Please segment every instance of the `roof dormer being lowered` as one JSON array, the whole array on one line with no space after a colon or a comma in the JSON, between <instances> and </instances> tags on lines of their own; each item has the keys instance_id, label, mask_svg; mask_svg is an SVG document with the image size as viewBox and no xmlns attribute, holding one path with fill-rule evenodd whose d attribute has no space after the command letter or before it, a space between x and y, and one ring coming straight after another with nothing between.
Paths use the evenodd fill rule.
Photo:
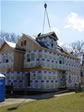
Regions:
<instances>
[{"instance_id":1,"label":"roof dormer being lowered","mask_svg":"<svg viewBox=\"0 0 84 112\"><path fill-rule=\"evenodd\" d=\"M48 32L50 33L43 34L39 33L36 39L36 40L44 38L48 36L49 37L57 41L58 39L58 38L55 32Z\"/></svg>"},{"instance_id":2,"label":"roof dormer being lowered","mask_svg":"<svg viewBox=\"0 0 84 112\"><path fill-rule=\"evenodd\" d=\"M37 42L41 45L43 45L47 48L54 50L56 50L58 37L57 36L55 33L56 32L50 32L48 33L40 35L42 34L38 34L37 38L36 39Z\"/></svg>"}]
</instances>

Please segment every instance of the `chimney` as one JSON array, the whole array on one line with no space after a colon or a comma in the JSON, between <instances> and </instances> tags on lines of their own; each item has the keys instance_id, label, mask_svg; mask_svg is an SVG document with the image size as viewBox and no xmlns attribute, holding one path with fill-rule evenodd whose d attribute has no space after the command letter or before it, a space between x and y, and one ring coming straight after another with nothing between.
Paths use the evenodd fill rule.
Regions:
<instances>
[{"instance_id":1,"label":"chimney","mask_svg":"<svg viewBox=\"0 0 84 112\"><path fill-rule=\"evenodd\" d=\"M84 53L83 55L82 62L82 66L84 66Z\"/></svg>"}]
</instances>

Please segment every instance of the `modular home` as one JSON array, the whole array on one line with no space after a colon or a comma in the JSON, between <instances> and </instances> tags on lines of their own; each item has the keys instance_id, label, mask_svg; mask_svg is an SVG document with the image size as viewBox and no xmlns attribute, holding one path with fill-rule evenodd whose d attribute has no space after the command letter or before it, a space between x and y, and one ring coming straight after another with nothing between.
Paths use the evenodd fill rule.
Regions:
<instances>
[{"instance_id":1,"label":"modular home","mask_svg":"<svg viewBox=\"0 0 84 112\"><path fill-rule=\"evenodd\" d=\"M58 38L54 31L49 33L43 34L39 34L35 39L28 35L24 34L22 36L19 41L15 44L10 42L4 42L0 49L0 73L3 73L6 77L6 85L9 85L13 84L14 90L18 91L22 90L35 91L56 91L60 88L62 88L75 89L75 85L77 87L79 87L80 83L80 59L65 51L57 44Z\"/></svg>"}]
</instances>

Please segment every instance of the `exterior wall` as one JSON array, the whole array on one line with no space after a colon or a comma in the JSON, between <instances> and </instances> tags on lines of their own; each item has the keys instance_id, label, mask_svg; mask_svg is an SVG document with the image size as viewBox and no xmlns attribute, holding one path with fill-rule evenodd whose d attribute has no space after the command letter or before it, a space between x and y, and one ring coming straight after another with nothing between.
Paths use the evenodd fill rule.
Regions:
<instances>
[{"instance_id":1,"label":"exterior wall","mask_svg":"<svg viewBox=\"0 0 84 112\"><path fill-rule=\"evenodd\" d=\"M29 73L29 72L25 72L26 73L20 72L3 72L4 75L5 73L6 79L6 85L11 85L12 82L14 87L15 88L26 88L24 87L29 88L43 89L55 89L59 88L59 81L58 72L51 72L42 70L40 71L36 71L30 72L30 80L30 86L28 87L29 86L25 86L25 75L28 73Z\"/></svg>"},{"instance_id":2,"label":"exterior wall","mask_svg":"<svg viewBox=\"0 0 84 112\"><path fill-rule=\"evenodd\" d=\"M40 62L39 61L40 56L39 58L39 50L33 50L31 51L26 51L24 55L24 68L30 68L39 66Z\"/></svg>"},{"instance_id":3,"label":"exterior wall","mask_svg":"<svg viewBox=\"0 0 84 112\"><path fill-rule=\"evenodd\" d=\"M24 56L24 66L25 68L29 68L34 67L40 65L45 68L50 68L64 70L68 70L74 72L80 72L80 61L79 60L75 60L71 58L61 55L55 53L45 50L39 49L41 50L37 50L27 51L26 52ZM32 62L30 58L30 60L31 61L27 62L27 54L30 54L30 56L33 52L35 57L33 61Z\"/></svg>"},{"instance_id":4,"label":"exterior wall","mask_svg":"<svg viewBox=\"0 0 84 112\"><path fill-rule=\"evenodd\" d=\"M27 51L30 50L32 50L39 49L40 45L38 43L37 44L33 38L32 40L32 37L27 38L29 37L25 35L22 36L22 37L18 42L16 46L18 49L18 47L23 48ZM24 41L26 41L26 44L24 46ZM23 45L20 44L23 43Z\"/></svg>"},{"instance_id":5,"label":"exterior wall","mask_svg":"<svg viewBox=\"0 0 84 112\"><path fill-rule=\"evenodd\" d=\"M80 70L80 62L77 60L72 59L68 57L61 55L51 52L43 50L41 50L40 53L40 62L43 67L53 68L54 69L67 70L74 72L76 71L77 72L81 71Z\"/></svg>"},{"instance_id":6,"label":"exterior wall","mask_svg":"<svg viewBox=\"0 0 84 112\"><path fill-rule=\"evenodd\" d=\"M62 73L58 71L56 72L54 72L50 71L52 72L45 70L47 71L43 70L38 71L30 72L31 80L30 88L34 88L39 89L37 88L46 89L55 89L62 88L63 84L62 82L64 81L62 75ZM65 73L64 76L65 74L65 83L67 88L70 89L75 89L75 85L77 87L79 87L80 81L80 74Z\"/></svg>"},{"instance_id":7,"label":"exterior wall","mask_svg":"<svg viewBox=\"0 0 84 112\"><path fill-rule=\"evenodd\" d=\"M68 72L66 74L66 82L67 88L71 89L75 89L75 87L79 87L79 86L81 82L80 74L76 74Z\"/></svg>"},{"instance_id":8,"label":"exterior wall","mask_svg":"<svg viewBox=\"0 0 84 112\"><path fill-rule=\"evenodd\" d=\"M24 52L20 51L17 51L17 49L14 53L14 67L13 71L22 72L23 72L24 66Z\"/></svg>"},{"instance_id":9,"label":"exterior wall","mask_svg":"<svg viewBox=\"0 0 84 112\"><path fill-rule=\"evenodd\" d=\"M83 71L84 70L84 66L81 65L81 71Z\"/></svg>"},{"instance_id":10,"label":"exterior wall","mask_svg":"<svg viewBox=\"0 0 84 112\"><path fill-rule=\"evenodd\" d=\"M0 50L0 53L9 53L13 52L14 49L9 46L5 43Z\"/></svg>"},{"instance_id":11,"label":"exterior wall","mask_svg":"<svg viewBox=\"0 0 84 112\"><path fill-rule=\"evenodd\" d=\"M14 59L14 49L9 46L7 45L9 44L3 43L5 44L1 47L0 52L0 71L11 71L13 69Z\"/></svg>"},{"instance_id":12,"label":"exterior wall","mask_svg":"<svg viewBox=\"0 0 84 112\"><path fill-rule=\"evenodd\" d=\"M9 85L10 86L12 82L14 87L15 88L24 88L25 86L25 81L24 77L25 79L24 75L25 76L23 72L0 72L3 73L6 77L6 85Z\"/></svg>"},{"instance_id":13,"label":"exterior wall","mask_svg":"<svg viewBox=\"0 0 84 112\"><path fill-rule=\"evenodd\" d=\"M52 72L45 70L37 70L39 71L34 71L30 72L30 82L30 86L27 86L26 81L25 82L26 78L25 75L29 73L29 72L0 72L4 74L5 74L6 78L6 85L11 85L12 82L14 87L15 88L32 88L32 90L34 89L41 90L42 90L42 89L47 91L48 90L54 90L52 89L56 90L62 86L61 83L63 79L61 76L62 76L61 72L57 71L56 72ZM66 72L68 73L65 73L66 78L65 82L68 89L74 89L75 87L75 83L79 88L80 80L80 75L78 74L73 74Z\"/></svg>"},{"instance_id":14,"label":"exterior wall","mask_svg":"<svg viewBox=\"0 0 84 112\"><path fill-rule=\"evenodd\" d=\"M58 89L60 84L58 83L60 83L59 79L58 72L52 72L41 70L39 71L30 72L31 76L31 83L30 87L32 88L41 89L47 89L45 90L50 89Z\"/></svg>"},{"instance_id":15,"label":"exterior wall","mask_svg":"<svg viewBox=\"0 0 84 112\"><path fill-rule=\"evenodd\" d=\"M8 53L0 53L0 71L4 71L2 72L7 71L18 71L16 72L21 71L19 72L23 71L24 65L24 53L23 52L19 52L15 51L16 52Z\"/></svg>"},{"instance_id":16,"label":"exterior wall","mask_svg":"<svg viewBox=\"0 0 84 112\"><path fill-rule=\"evenodd\" d=\"M65 57L61 55L59 55L55 53L44 50L40 49L42 50L38 50L28 51L26 52L24 58L24 68L32 68L31 71L33 70L33 67L38 67L39 65L43 68L45 68L45 72L44 70L40 70L40 72L38 71L34 72L30 72L31 76L31 83L30 88L36 88L34 87L38 88L49 89L53 88L51 89L61 88L64 83L66 87L70 89L72 88L72 89L76 87L74 86L79 86L80 82L80 65L79 60L75 60L68 57ZM30 56L33 52L35 55L35 57L33 61L32 62L31 58L29 62L27 62L27 55L30 54ZM39 80L38 81L38 77L39 75L41 79ZM33 76L34 74L36 78L34 80ZM60 59L62 63L60 65ZM50 71L46 70L49 69L50 69ZM56 80L54 80L55 78L56 76ZM51 79L48 78L51 77ZM57 85L54 84L57 83ZM54 73L53 71L54 69ZM56 71L57 69L57 73ZM64 70L64 74L63 72Z\"/></svg>"},{"instance_id":17,"label":"exterior wall","mask_svg":"<svg viewBox=\"0 0 84 112\"><path fill-rule=\"evenodd\" d=\"M26 51L25 54L20 52L17 52L16 50L15 54L11 53L9 53L9 57L11 57L10 64L12 61L12 64L17 65L17 70L14 71L21 71L19 72L4 72L2 73L6 75L6 85L11 85L12 82L15 89L16 88L28 88L37 89L42 90L40 89L47 90L51 90L61 88L63 83L62 83L64 79L63 80L62 74L62 70L66 71L65 72L64 74L66 79L65 78L66 87L70 89L73 88L75 88L75 84L78 85L80 84L80 76L79 72L80 66L79 61L71 59L72 58L68 59L68 57L61 56L55 53L54 53L44 50L40 49L42 50L38 50ZM30 86L27 86L26 83L26 79L25 75L29 73L29 72L23 71L25 72L21 72L23 67L26 68L31 68L32 70L31 72L30 70ZM29 59L31 60L28 63L27 61L27 56L28 54L32 55L30 54L34 53L34 60ZM39 65L43 68L45 68L45 70L37 70L33 71L33 67L38 67ZM59 64L60 59L62 62L62 64ZM4 55L8 55L6 54L8 53L1 55L0 56L1 57ZM74 73L74 71L78 72L79 73ZM71 68L70 65L73 65ZM2 62L2 58L1 58L0 58L1 60ZM46 69L50 69L49 71ZM15 57L15 61L14 59ZM54 69L54 73L53 71ZM30 57L31 59L31 56ZM6 67L6 64L5 65ZM68 72L69 71L71 72Z\"/></svg>"},{"instance_id":18,"label":"exterior wall","mask_svg":"<svg viewBox=\"0 0 84 112\"><path fill-rule=\"evenodd\" d=\"M14 53L0 53L0 71L2 71L6 69L6 70L12 68L13 68L14 58Z\"/></svg>"}]
</instances>

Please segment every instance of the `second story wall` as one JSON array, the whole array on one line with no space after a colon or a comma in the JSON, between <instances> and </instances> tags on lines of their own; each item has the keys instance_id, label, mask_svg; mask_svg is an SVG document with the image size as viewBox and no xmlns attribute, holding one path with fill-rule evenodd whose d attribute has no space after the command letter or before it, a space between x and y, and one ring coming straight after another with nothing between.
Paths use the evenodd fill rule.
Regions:
<instances>
[{"instance_id":1,"label":"second story wall","mask_svg":"<svg viewBox=\"0 0 84 112\"><path fill-rule=\"evenodd\" d=\"M14 55L14 62L13 71L22 72L23 72L24 64L24 52L23 51L15 50Z\"/></svg>"},{"instance_id":2,"label":"second story wall","mask_svg":"<svg viewBox=\"0 0 84 112\"><path fill-rule=\"evenodd\" d=\"M68 56L63 55L53 52L46 50L40 50L39 59L40 57L40 65L43 67L47 68L51 68L61 70L66 70L70 71L75 72L75 71L78 72L80 71L80 60L74 59Z\"/></svg>"},{"instance_id":3,"label":"second story wall","mask_svg":"<svg viewBox=\"0 0 84 112\"><path fill-rule=\"evenodd\" d=\"M30 68L39 66L40 62L39 55L39 50L32 50L30 51L26 51L24 55L24 68Z\"/></svg>"},{"instance_id":4,"label":"second story wall","mask_svg":"<svg viewBox=\"0 0 84 112\"><path fill-rule=\"evenodd\" d=\"M80 60L77 60L70 57L58 54L47 50L39 49L41 50L38 50L26 51L24 55L24 68L30 68L40 66L44 68L48 68L53 69L63 70L68 71L66 70L74 72L79 72L80 70Z\"/></svg>"},{"instance_id":5,"label":"second story wall","mask_svg":"<svg viewBox=\"0 0 84 112\"><path fill-rule=\"evenodd\" d=\"M14 49L9 46L5 43L0 50L0 71L9 71L13 69L14 59Z\"/></svg>"}]
</instances>

